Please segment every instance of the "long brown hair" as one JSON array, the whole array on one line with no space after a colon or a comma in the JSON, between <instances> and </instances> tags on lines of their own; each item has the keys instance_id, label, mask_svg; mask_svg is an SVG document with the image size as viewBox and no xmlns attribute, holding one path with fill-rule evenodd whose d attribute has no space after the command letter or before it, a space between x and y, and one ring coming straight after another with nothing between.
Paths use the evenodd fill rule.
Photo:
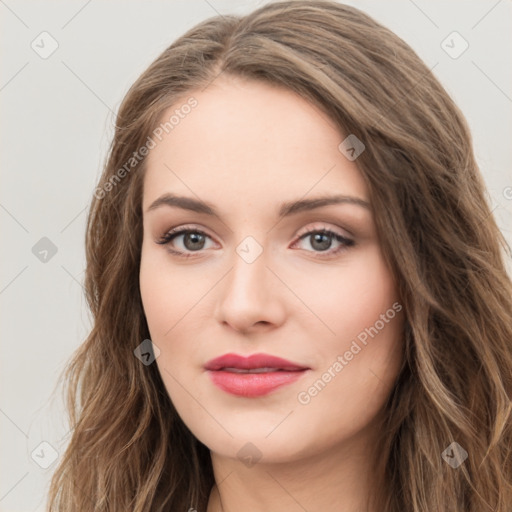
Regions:
<instances>
[{"instance_id":1,"label":"long brown hair","mask_svg":"<svg viewBox=\"0 0 512 512\"><path fill-rule=\"evenodd\" d=\"M155 364L145 366L134 355L134 350L149 334L139 294L139 268L142 238L141 198L145 159L131 160L155 130L165 109L182 102L223 73L263 81L292 90L325 111L343 134L355 134L367 147L356 162L367 183L384 255L397 281L405 314L405 363L388 402L383 448L388 494L379 507L383 512L507 511L512 505L512 286L503 259L510 251L492 216L464 117L429 69L405 42L358 9L329 1L299 0L270 3L244 17L220 16L199 23L165 50L131 87L119 109L114 137L104 170L91 203L86 234L86 297L94 319L92 331L71 359L65 375L72 438L51 481L49 511L161 512L194 509L204 512L214 480L209 452L183 424L168 396ZM458 453L462 463L453 468L442 455L448 448L449 458Z\"/></svg>"}]
</instances>

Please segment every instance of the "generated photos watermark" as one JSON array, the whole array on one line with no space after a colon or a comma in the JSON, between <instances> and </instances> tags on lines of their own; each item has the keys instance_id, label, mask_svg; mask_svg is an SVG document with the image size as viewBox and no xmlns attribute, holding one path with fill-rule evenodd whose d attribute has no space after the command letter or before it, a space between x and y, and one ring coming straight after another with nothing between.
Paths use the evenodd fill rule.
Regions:
<instances>
[{"instance_id":1,"label":"generated photos watermark","mask_svg":"<svg viewBox=\"0 0 512 512\"><path fill-rule=\"evenodd\" d=\"M154 149L163 139L164 134L168 134L179 125L182 120L192 111L192 109L197 107L198 103L197 98L191 97L185 103L175 109L167 121L161 124L153 130L152 135L147 137L146 142L138 150L133 152L133 154L124 165L117 170L105 183L95 188L94 195L97 199L102 199L139 163L148 155L150 150Z\"/></svg>"},{"instance_id":2,"label":"generated photos watermark","mask_svg":"<svg viewBox=\"0 0 512 512\"><path fill-rule=\"evenodd\" d=\"M385 313L381 314L378 320L371 326L362 330L352 342L349 349L345 351L343 355L338 355L336 359L318 379L306 390L299 392L297 396L298 402L303 405L309 404L313 398L317 396L354 358L361 352L364 347L368 345L369 338L373 339L402 309L402 305L396 301Z\"/></svg>"}]
</instances>

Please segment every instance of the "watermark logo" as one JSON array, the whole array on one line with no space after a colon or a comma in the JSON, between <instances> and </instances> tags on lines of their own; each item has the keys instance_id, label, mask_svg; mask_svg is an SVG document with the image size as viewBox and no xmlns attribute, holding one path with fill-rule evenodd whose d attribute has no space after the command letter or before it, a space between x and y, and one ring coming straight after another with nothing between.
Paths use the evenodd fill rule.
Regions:
<instances>
[{"instance_id":1,"label":"watermark logo","mask_svg":"<svg viewBox=\"0 0 512 512\"><path fill-rule=\"evenodd\" d=\"M237 453L237 458L240 460L249 468L253 467L262 457L262 453L252 442L247 442Z\"/></svg>"},{"instance_id":2,"label":"watermark logo","mask_svg":"<svg viewBox=\"0 0 512 512\"><path fill-rule=\"evenodd\" d=\"M150 339L146 339L139 345L138 345L134 351L134 355L146 366L148 366L154 362L158 358L160 354L160 350Z\"/></svg>"},{"instance_id":3,"label":"watermark logo","mask_svg":"<svg viewBox=\"0 0 512 512\"><path fill-rule=\"evenodd\" d=\"M32 253L43 263L48 263L58 251L57 247L48 237L42 237L32 248Z\"/></svg>"},{"instance_id":4,"label":"watermark logo","mask_svg":"<svg viewBox=\"0 0 512 512\"><path fill-rule=\"evenodd\" d=\"M458 468L468 457L468 452L463 448L456 442L452 442L441 454L442 458L454 469Z\"/></svg>"},{"instance_id":5,"label":"watermark logo","mask_svg":"<svg viewBox=\"0 0 512 512\"><path fill-rule=\"evenodd\" d=\"M260 256L263 251L262 247L252 236L248 236L237 246L236 250L237 254L247 263L249 264L253 262Z\"/></svg>"},{"instance_id":6,"label":"watermark logo","mask_svg":"<svg viewBox=\"0 0 512 512\"><path fill-rule=\"evenodd\" d=\"M457 59L468 49L469 45L466 39L464 39L462 35L456 31L452 31L441 43L441 48L453 59Z\"/></svg>"},{"instance_id":7,"label":"watermark logo","mask_svg":"<svg viewBox=\"0 0 512 512\"><path fill-rule=\"evenodd\" d=\"M357 159L361 155L365 149L364 143L354 134L351 134L341 142L338 147L339 150L348 160L353 161Z\"/></svg>"},{"instance_id":8,"label":"watermark logo","mask_svg":"<svg viewBox=\"0 0 512 512\"><path fill-rule=\"evenodd\" d=\"M46 441L42 441L31 453L31 457L34 462L43 469L48 469L57 459L59 455L57 451L51 444Z\"/></svg>"},{"instance_id":9,"label":"watermark logo","mask_svg":"<svg viewBox=\"0 0 512 512\"><path fill-rule=\"evenodd\" d=\"M31 43L31 47L38 56L43 59L47 59L58 49L59 45L57 41L51 34L46 31L42 31Z\"/></svg>"}]
</instances>

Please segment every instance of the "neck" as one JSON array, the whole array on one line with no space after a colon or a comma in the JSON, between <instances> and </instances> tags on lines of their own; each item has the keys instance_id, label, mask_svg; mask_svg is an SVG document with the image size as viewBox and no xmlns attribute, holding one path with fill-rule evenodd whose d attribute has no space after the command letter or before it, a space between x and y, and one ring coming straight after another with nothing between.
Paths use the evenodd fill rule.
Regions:
<instances>
[{"instance_id":1,"label":"neck","mask_svg":"<svg viewBox=\"0 0 512 512\"><path fill-rule=\"evenodd\" d=\"M251 467L245 466L241 461L211 452L212 461L216 485L213 487L208 505L207 512L233 512L241 510L250 510L254 512L310 511L335 512L376 512L377 508L370 504L369 497L383 488L382 463L378 468L375 459L375 445L362 437L360 441L352 439L334 449L331 447L324 453L291 461L275 463L258 463Z\"/></svg>"}]
</instances>

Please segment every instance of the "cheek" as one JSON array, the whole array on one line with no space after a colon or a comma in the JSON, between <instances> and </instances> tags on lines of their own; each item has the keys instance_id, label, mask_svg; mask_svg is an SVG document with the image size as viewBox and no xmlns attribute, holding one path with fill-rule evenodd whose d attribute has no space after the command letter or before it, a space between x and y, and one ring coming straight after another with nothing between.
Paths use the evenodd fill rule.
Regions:
<instances>
[{"instance_id":1,"label":"cheek","mask_svg":"<svg viewBox=\"0 0 512 512\"><path fill-rule=\"evenodd\" d=\"M310 414L323 415L327 409L336 428L350 424L361 427L373 417L383 405L392 388L402 362L402 342L403 312L392 276L386 266L379 250L375 248L360 253L331 275L329 280L307 280L311 289L309 306L325 324L302 324L305 330L317 332L315 348L320 361L310 380L305 383L298 400Z\"/></svg>"},{"instance_id":2,"label":"cheek","mask_svg":"<svg viewBox=\"0 0 512 512\"><path fill-rule=\"evenodd\" d=\"M192 309L202 295L196 284L202 281L198 279L195 285L186 272L181 272L175 268L171 269L169 263L169 257L165 250L156 250L143 244L141 258L139 281L142 301L151 339L161 352L155 361L168 394L175 407L180 411L180 415L189 414L190 398L179 383L184 382L189 388L190 376L186 373L191 371L191 355L198 351L195 340L201 339L194 330L196 323L187 322L196 311ZM186 343L176 343L176 339L181 341L186 339Z\"/></svg>"},{"instance_id":3,"label":"cheek","mask_svg":"<svg viewBox=\"0 0 512 512\"><path fill-rule=\"evenodd\" d=\"M339 266L318 266L314 273L309 269L304 268L302 272L295 272L294 277L290 276L288 281L299 296L304 298L304 302L312 315L303 315L303 328L307 331L314 331L315 344L320 347L344 349L346 342L356 337L375 324L380 319L380 315L386 313L398 299L395 285L391 274L385 264L383 258L377 245L373 244L357 252L351 253Z\"/></svg>"},{"instance_id":4,"label":"cheek","mask_svg":"<svg viewBox=\"0 0 512 512\"><path fill-rule=\"evenodd\" d=\"M215 282L215 275L206 268L186 266L180 267L171 262L169 255L163 247L154 248L148 245L142 247L139 281L142 301L151 339L160 351L156 363L169 394L174 403L186 408L189 396L181 397L183 391L179 382L185 383L190 388L191 374L200 372L200 346L204 336L205 327L212 318L209 309L208 294Z\"/></svg>"},{"instance_id":5,"label":"cheek","mask_svg":"<svg viewBox=\"0 0 512 512\"><path fill-rule=\"evenodd\" d=\"M177 293L177 287L170 288L166 286L166 280L161 271L156 266L147 264L141 264L140 277L140 283L141 297L145 314L152 339L156 343L156 339L164 336L166 331L172 327L172 318L173 304L178 300Z\"/></svg>"},{"instance_id":6,"label":"cheek","mask_svg":"<svg viewBox=\"0 0 512 512\"><path fill-rule=\"evenodd\" d=\"M152 335L157 339L165 340L169 338L174 326L180 323L208 290L210 278L205 272L197 271L193 273L182 270L175 265L171 267L169 254L161 247L155 248L145 247L143 243L141 258L139 281L142 301L146 318Z\"/></svg>"}]
</instances>

